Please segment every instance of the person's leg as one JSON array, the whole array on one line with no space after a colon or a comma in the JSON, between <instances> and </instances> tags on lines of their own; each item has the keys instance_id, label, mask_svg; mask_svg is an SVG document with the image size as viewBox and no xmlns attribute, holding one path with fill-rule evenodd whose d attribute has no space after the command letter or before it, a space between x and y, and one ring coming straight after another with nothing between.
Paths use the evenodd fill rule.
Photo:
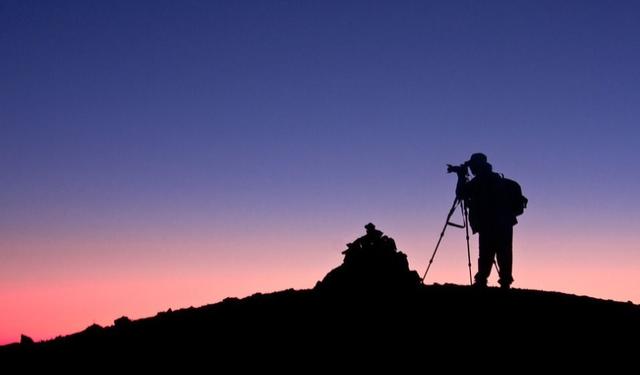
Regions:
<instances>
[{"instance_id":1,"label":"person's leg","mask_svg":"<svg viewBox=\"0 0 640 375\"><path fill-rule=\"evenodd\" d=\"M512 282L514 281L512 275L512 250L513 228L511 225L502 229L500 235L497 239L497 245L496 249L497 261L500 271L500 277L499 282L502 288L509 288Z\"/></svg>"},{"instance_id":2,"label":"person's leg","mask_svg":"<svg viewBox=\"0 0 640 375\"><path fill-rule=\"evenodd\" d=\"M474 278L475 280L475 285L482 286L486 286L488 277L490 275L494 257L495 257L495 236L493 231L483 231L479 233L479 247L478 270Z\"/></svg>"}]
</instances>

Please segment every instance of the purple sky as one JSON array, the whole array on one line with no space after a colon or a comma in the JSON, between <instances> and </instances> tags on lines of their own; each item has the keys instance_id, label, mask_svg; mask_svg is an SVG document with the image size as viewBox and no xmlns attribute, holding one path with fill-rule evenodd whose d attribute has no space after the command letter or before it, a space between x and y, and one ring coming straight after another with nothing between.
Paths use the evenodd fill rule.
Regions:
<instances>
[{"instance_id":1,"label":"purple sky","mask_svg":"<svg viewBox=\"0 0 640 375\"><path fill-rule=\"evenodd\" d=\"M313 1L4 1L0 5L0 305L13 307L0 318L0 341L15 341L21 332L40 337L75 329L71 322L38 326L32 321L86 304L117 306L101 314L80 309L72 317L80 330L95 321L105 324L120 315L151 314L162 308L207 303L226 296L290 287L307 288L340 262L343 245L363 233L362 226L371 220L395 239L413 268L423 272L453 198L455 177L446 174L445 163L461 163L473 152L485 152L496 170L520 182L531 203L515 233L515 287L548 289L640 302L640 205L635 197L640 189L639 155L640 81L640 4L632 2L560 1ZM465 283L467 273L461 233L451 230L434 267L434 281ZM158 293L142 306L131 302L148 289ZM162 295L159 277L176 289ZM67 295L66 304L47 296ZM51 295L43 287L60 285Z\"/></svg>"}]
</instances>

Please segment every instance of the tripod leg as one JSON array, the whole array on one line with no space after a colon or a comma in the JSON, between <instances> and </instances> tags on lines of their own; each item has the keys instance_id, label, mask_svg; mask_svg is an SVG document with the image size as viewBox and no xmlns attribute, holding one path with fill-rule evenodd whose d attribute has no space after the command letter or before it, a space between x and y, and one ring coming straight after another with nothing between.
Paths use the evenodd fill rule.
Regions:
<instances>
[{"instance_id":1,"label":"tripod leg","mask_svg":"<svg viewBox=\"0 0 640 375\"><path fill-rule=\"evenodd\" d=\"M432 264L434 259L442 240L445 233L446 229L449 224L451 217L455 211L456 207L459 202L458 198L456 197L448 214L446 220L435 248L430 259L426 270L422 278L423 283Z\"/></svg>"},{"instance_id":2,"label":"tripod leg","mask_svg":"<svg viewBox=\"0 0 640 375\"><path fill-rule=\"evenodd\" d=\"M468 211L464 201L461 201L461 207L463 218L463 223L465 228L466 234L466 240L468 260L469 280L471 285L473 284L472 277L471 263L470 252L470 245L469 228Z\"/></svg>"}]
</instances>

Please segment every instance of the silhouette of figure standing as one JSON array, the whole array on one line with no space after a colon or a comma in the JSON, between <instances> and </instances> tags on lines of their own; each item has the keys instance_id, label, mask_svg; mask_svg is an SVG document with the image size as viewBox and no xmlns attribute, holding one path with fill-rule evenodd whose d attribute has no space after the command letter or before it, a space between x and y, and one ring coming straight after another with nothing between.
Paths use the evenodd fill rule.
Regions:
<instances>
[{"instance_id":1,"label":"silhouette of figure standing","mask_svg":"<svg viewBox=\"0 0 640 375\"><path fill-rule=\"evenodd\" d=\"M474 153L464 165L469 167L474 177L468 182L466 168L457 171L458 179L456 190L457 198L464 199L469 211L469 223L474 234L479 233L479 247L478 270L475 276L474 286L485 287L493 265L494 258L497 258L499 273L499 283L501 288L508 289L514 280L512 276L512 249L513 227L517 222L509 204L508 197L505 196L502 182L503 178L497 173L493 172L492 167L487 161L486 155L479 153Z\"/></svg>"}]
</instances>

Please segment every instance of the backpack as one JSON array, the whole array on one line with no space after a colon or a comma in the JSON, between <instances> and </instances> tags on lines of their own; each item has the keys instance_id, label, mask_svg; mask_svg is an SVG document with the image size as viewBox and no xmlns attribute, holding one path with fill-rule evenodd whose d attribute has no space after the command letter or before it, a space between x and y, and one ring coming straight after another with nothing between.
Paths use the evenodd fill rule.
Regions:
<instances>
[{"instance_id":1,"label":"backpack","mask_svg":"<svg viewBox=\"0 0 640 375\"><path fill-rule=\"evenodd\" d=\"M502 183L504 190L505 196L507 200L509 208L514 218L523 214L524 210L527 206L528 200L522 193L521 187L516 181L506 178L502 175Z\"/></svg>"}]
</instances>

